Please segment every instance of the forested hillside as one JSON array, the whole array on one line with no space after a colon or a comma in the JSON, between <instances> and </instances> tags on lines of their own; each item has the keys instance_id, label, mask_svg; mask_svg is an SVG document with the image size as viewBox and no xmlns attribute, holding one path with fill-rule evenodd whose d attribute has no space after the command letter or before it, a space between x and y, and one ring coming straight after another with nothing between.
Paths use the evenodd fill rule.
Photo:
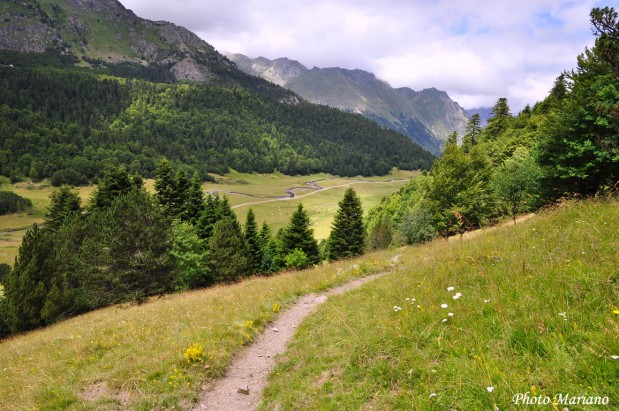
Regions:
<instances>
[{"instance_id":1,"label":"forested hillside","mask_svg":"<svg viewBox=\"0 0 619 411\"><path fill-rule=\"evenodd\" d=\"M44 67L31 68L3 66L0 70L2 86L0 90L0 174L15 178L28 177L35 179L51 177L54 184L82 184L97 177L107 165L124 165L135 173L153 177L156 162L163 156L198 170L203 178L210 172L224 173L231 167L240 171L271 172L277 170L287 174L301 174L322 171L346 176L385 174L393 167L404 169L428 168L433 157L399 133L383 129L366 119L329 108L301 102L292 94L276 86L260 88L266 81L245 76L246 87L209 84L166 84L96 75L90 72Z\"/></svg>"},{"instance_id":2,"label":"forested hillside","mask_svg":"<svg viewBox=\"0 0 619 411\"><path fill-rule=\"evenodd\" d=\"M440 159L435 162L430 171L414 181L371 211L369 219L372 247L383 247L393 243L417 244L439 236L447 236L493 223L501 218L532 210L566 196L603 195L619 188L619 21L617 12L610 7L591 11L591 24L597 37L595 47L585 50L578 58L576 70L559 74L547 99L512 115L506 98L499 98L486 125L482 128L480 115L473 115L468 124L460 146L458 136L453 134L444 148Z\"/></svg>"},{"instance_id":3,"label":"forested hillside","mask_svg":"<svg viewBox=\"0 0 619 411\"><path fill-rule=\"evenodd\" d=\"M140 18L116 0L88 1L84 0L64 1L23 0L0 3L0 79L0 173L15 180L25 177L34 179L51 178L54 184L81 184L98 179L106 167L124 165L132 172L148 177L153 176L156 162L164 156L173 162L198 170L204 180L210 172L224 173L231 167L241 171L271 172L277 170L286 174L303 174L321 171L345 176L385 174L393 167L404 169L428 169L434 157L399 133L388 131L361 117L303 102L293 93L260 78L247 75L197 35L170 22L154 22Z\"/></svg>"}]
</instances>

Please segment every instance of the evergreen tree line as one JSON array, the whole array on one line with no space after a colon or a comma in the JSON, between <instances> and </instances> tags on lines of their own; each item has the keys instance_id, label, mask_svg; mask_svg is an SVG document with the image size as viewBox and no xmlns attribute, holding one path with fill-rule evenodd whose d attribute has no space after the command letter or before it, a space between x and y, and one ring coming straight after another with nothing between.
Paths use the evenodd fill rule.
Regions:
<instances>
[{"instance_id":1,"label":"evergreen tree line","mask_svg":"<svg viewBox=\"0 0 619 411\"><path fill-rule=\"evenodd\" d=\"M214 194L204 195L198 173L189 178L184 168L174 169L166 158L157 165L154 196L145 191L142 177L130 173L123 167L110 167L87 204L83 207L77 193L68 186L63 186L52 193L44 224L33 226L25 235L13 268L1 273L5 297L0 299L0 337L47 325L75 315L113 304L128 302L141 303L149 297L175 291L204 287L223 282L233 282L252 275L268 274L285 269L301 269L321 262L358 255L363 252L366 237L360 200L352 189L347 190L333 223L333 230L327 242L320 247L313 234L307 212L300 203L292 215L289 224L274 235L266 221L259 230L253 210L249 210L242 226L226 198Z\"/></svg>"},{"instance_id":2,"label":"evergreen tree line","mask_svg":"<svg viewBox=\"0 0 619 411\"><path fill-rule=\"evenodd\" d=\"M579 56L577 68L558 77L547 98L531 107L527 106L516 116L511 114L507 99L501 97L493 108L493 115L482 129L479 115L472 115L462 138L453 133L444 147L441 158L435 161L430 171L410 183L371 211L368 220L370 247L379 248L394 244L417 244L439 236L448 236L493 223L505 216L516 218L517 214L533 210L567 196L603 194L619 189L619 21L616 10L606 7L593 9L590 16L596 37L596 45Z\"/></svg>"},{"instance_id":3,"label":"evergreen tree line","mask_svg":"<svg viewBox=\"0 0 619 411\"><path fill-rule=\"evenodd\" d=\"M15 179L26 177L34 179L50 178L55 186L66 184L77 185L97 181L107 167L124 165L130 171L150 178L154 176L158 160L164 156L174 163L192 166L204 178L211 172L224 173L233 168L242 172L280 172L291 175L324 172L340 175L384 175L393 167L404 169L428 169L434 158L403 135L383 128L360 116L301 101L289 92L272 90L261 82L239 74L239 83L221 84L166 84L98 75L94 72L48 67L0 67L0 174Z\"/></svg>"}]
</instances>

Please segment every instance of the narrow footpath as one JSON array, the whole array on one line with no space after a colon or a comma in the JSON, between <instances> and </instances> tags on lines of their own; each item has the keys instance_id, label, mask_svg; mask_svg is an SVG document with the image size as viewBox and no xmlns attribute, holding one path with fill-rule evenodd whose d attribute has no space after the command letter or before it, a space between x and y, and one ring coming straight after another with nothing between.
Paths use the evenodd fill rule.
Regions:
<instances>
[{"instance_id":1,"label":"narrow footpath","mask_svg":"<svg viewBox=\"0 0 619 411\"><path fill-rule=\"evenodd\" d=\"M320 294L311 294L303 296L291 307L281 312L253 342L234 358L231 365L223 377L215 381L203 394L192 410L219 410L223 411L236 410L256 410L262 398L262 394L267 382L267 377L276 364L276 356L284 353L297 328L308 315L321 304L328 300L329 296L340 295L387 274L383 272L354 280ZM393 265L397 264L399 256L393 259Z\"/></svg>"}]
</instances>

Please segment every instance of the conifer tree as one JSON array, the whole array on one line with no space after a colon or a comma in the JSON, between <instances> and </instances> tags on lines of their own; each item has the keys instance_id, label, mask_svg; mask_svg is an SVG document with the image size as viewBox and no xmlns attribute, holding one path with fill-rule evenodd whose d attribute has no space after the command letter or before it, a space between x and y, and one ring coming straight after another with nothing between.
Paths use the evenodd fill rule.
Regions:
<instances>
[{"instance_id":1,"label":"conifer tree","mask_svg":"<svg viewBox=\"0 0 619 411\"><path fill-rule=\"evenodd\" d=\"M198 220L197 231L199 237L204 240L208 240L212 234L213 227L220 217L219 211L220 203L219 195L208 194L205 202L204 207Z\"/></svg>"},{"instance_id":2,"label":"conifer tree","mask_svg":"<svg viewBox=\"0 0 619 411\"><path fill-rule=\"evenodd\" d=\"M236 215L232 209L230 205L228 197L225 194L222 199L219 201L218 208L218 216L219 218L223 218L227 217L232 219L236 221L237 219Z\"/></svg>"},{"instance_id":3,"label":"conifer tree","mask_svg":"<svg viewBox=\"0 0 619 411\"><path fill-rule=\"evenodd\" d=\"M488 119L486 127L484 129L484 135L486 139L492 141L494 140L509 127L513 118L506 98L503 97L498 99L497 103L493 106L492 113L492 117Z\"/></svg>"},{"instance_id":4,"label":"conifer tree","mask_svg":"<svg viewBox=\"0 0 619 411\"><path fill-rule=\"evenodd\" d=\"M175 207L176 196L175 181L172 168L169 162L166 158L162 158L157 166L155 182L156 198L166 214L171 215Z\"/></svg>"},{"instance_id":5,"label":"conifer tree","mask_svg":"<svg viewBox=\"0 0 619 411\"><path fill-rule=\"evenodd\" d=\"M103 209L109 207L118 196L128 193L135 189L142 189L141 184L139 180L136 180L129 174L124 166L112 167L107 170L105 175L99 183L97 189L93 194L90 201L90 206L94 208ZM136 183L141 185L136 187Z\"/></svg>"},{"instance_id":6,"label":"conifer tree","mask_svg":"<svg viewBox=\"0 0 619 411\"><path fill-rule=\"evenodd\" d=\"M188 194L190 186L190 182L184 169L181 167L177 172L174 179L173 190L174 190L173 197L172 210L173 216L181 219L185 219L185 215L186 203L188 198Z\"/></svg>"},{"instance_id":7,"label":"conifer tree","mask_svg":"<svg viewBox=\"0 0 619 411\"><path fill-rule=\"evenodd\" d=\"M251 267L247 257L245 243L237 221L227 217L218 221L213 227L212 235L209 240L210 272L215 282L226 282L235 281L247 275L250 271Z\"/></svg>"},{"instance_id":8,"label":"conifer tree","mask_svg":"<svg viewBox=\"0 0 619 411\"><path fill-rule=\"evenodd\" d=\"M343 199L339 203L339 208L334 218L332 225L332 230L328 240L328 256L329 260L333 260L360 255L363 253L365 246L366 230L363 222L363 212L360 199L352 188L348 188L345 192Z\"/></svg>"},{"instance_id":9,"label":"conifer tree","mask_svg":"<svg viewBox=\"0 0 619 411\"><path fill-rule=\"evenodd\" d=\"M54 191L50 196L50 204L45 215L45 227L50 230L54 231L58 229L68 217L78 213L81 209L81 200L77 192L73 191L69 186L63 185L59 189Z\"/></svg>"},{"instance_id":10,"label":"conifer tree","mask_svg":"<svg viewBox=\"0 0 619 411\"><path fill-rule=\"evenodd\" d=\"M303 251L307 257L308 264L317 264L320 260L320 255L318 245L313 235L313 231L310 227L310 222L309 217L302 204L299 205L295 212L292 214L290 222L283 232L281 242L283 257L293 252L296 248Z\"/></svg>"},{"instance_id":11,"label":"conifer tree","mask_svg":"<svg viewBox=\"0 0 619 411\"><path fill-rule=\"evenodd\" d=\"M198 172L194 172L193 176L190 182L184 206L184 212L183 219L196 226L200 217L205 207L204 200L204 195L201 184L201 180Z\"/></svg>"},{"instance_id":12,"label":"conifer tree","mask_svg":"<svg viewBox=\"0 0 619 411\"><path fill-rule=\"evenodd\" d=\"M250 208L247 214L246 223L244 229L244 235L246 246L247 244L248 258L252 273L256 273L260 270L262 257L262 252L259 239L257 226L254 211Z\"/></svg>"},{"instance_id":13,"label":"conifer tree","mask_svg":"<svg viewBox=\"0 0 619 411\"><path fill-rule=\"evenodd\" d=\"M263 224L259 233L258 238L260 248L262 249L267 245L271 238L271 231L270 227L266 221L263 221Z\"/></svg>"},{"instance_id":14,"label":"conifer tree","mask_svg":"<svg viewBox=\"0 0 619 411\"><path fill-rule=\"evenodd\" d=\"M481 122L481 118L479 113L474 113L467 124L465 131L465 134L463 138L463 148L468 151L469 148L477 144L479 140L482 131Z\"/></svg>"},{"instance_id":15,"label":"conifer tree","mask_svg":"<svg viewBox=\"0 0 619 411\"><path fill-rule=\"evenodd\" d=\"M6 278L4 290L7 304L6 309L6 321L13 333L38 327L44 324L41 314L50 288L50 284L55 274L55 263L51 235L35 223L27 232L22 241L13 269Z\"/></svg>"}]
</instances>

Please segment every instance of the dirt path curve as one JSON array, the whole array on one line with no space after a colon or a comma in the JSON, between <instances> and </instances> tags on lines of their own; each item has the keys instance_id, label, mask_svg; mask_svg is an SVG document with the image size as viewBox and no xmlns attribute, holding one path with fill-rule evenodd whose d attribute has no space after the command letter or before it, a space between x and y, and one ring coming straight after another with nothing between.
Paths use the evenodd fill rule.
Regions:
<instances>
[{"instance_id":1,"label":"dirt path curve","mask_svg":"<svg viewBox=\"0 0 619 411\"><path fill-rule=\"evenodd\" d=\"M245 203L236 205L230 208L234 209L242 207L264 203L280 201L284 201L297 200L320 192L338 188L347 187L353 184L385 184L402 181L409 181L407 180L401 180L392 179L388 181L378 181L356 180L344 184L333 186L323 187L319 188L311 187L314 191L301 195L292 197L288 196L272 198L264 200ZM286 190L286 192L293 189L302 187L293 187L293 188Z\"/></svg>"},{"instance_id":2,"label":"dirt path curve","mask_svg":"<svg viewBox=\"0 0 619 411\"><path fill-rule=\"evenodd\" d=\"M301 323L314 309L327 300L329 296L339 295L358 287L386 274L385 272L350 281L343 285L319 294L312 294L303 296L291 307L281 312L275 320L256 338L254 342L235 357L224 377L215 381L211 387L203 393L198 403L194 405L193 410L219 410L223 411L234 410L255 410L262 399L262 393L267 381L267 376L276 364L276 356L285 352L287 345ZM392 261L397 264L397 257Z\"/></svg>"}]
</instances>

